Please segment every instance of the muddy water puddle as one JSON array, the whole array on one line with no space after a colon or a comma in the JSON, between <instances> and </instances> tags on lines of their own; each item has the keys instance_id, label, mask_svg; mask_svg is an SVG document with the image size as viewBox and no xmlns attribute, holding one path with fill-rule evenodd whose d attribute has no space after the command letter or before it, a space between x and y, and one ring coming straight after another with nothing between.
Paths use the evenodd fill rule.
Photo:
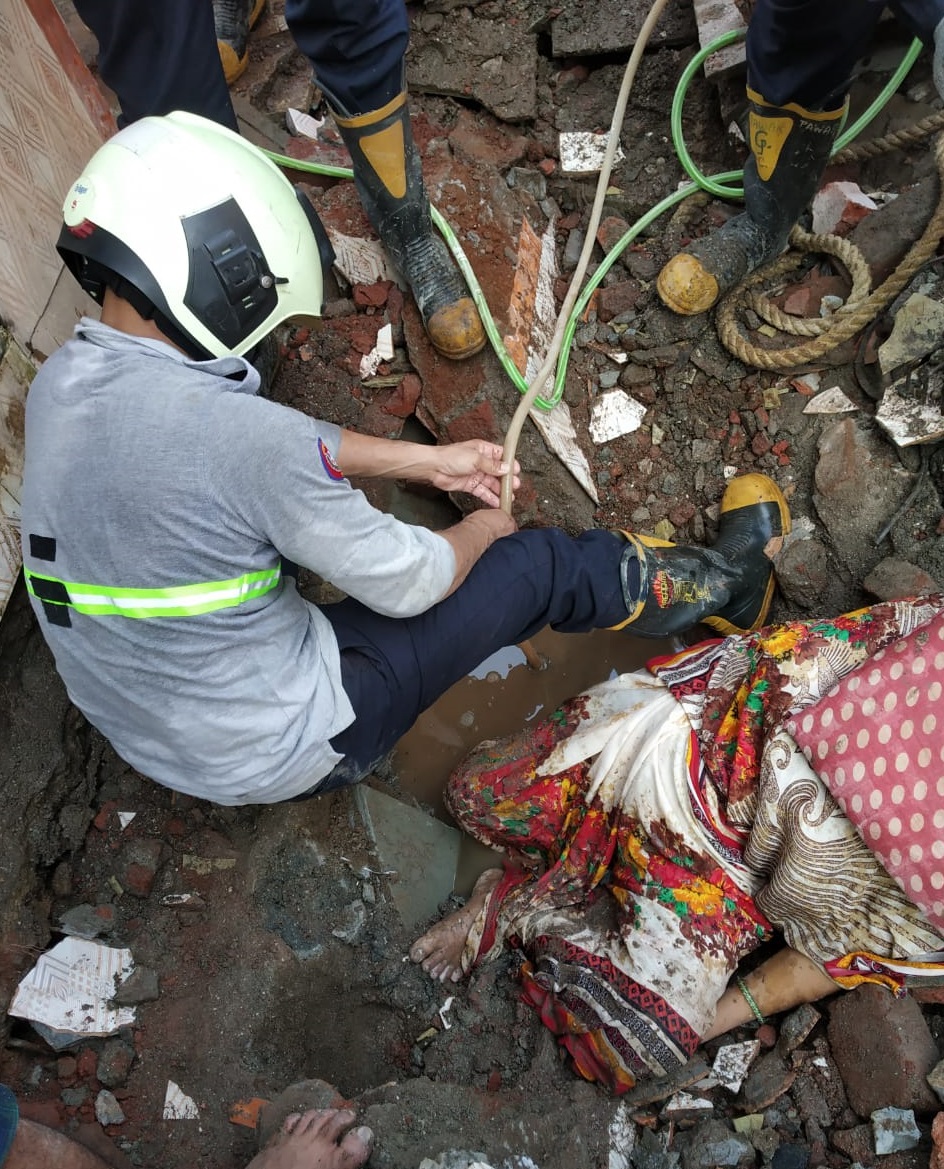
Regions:
<instances>
[{"instance_id":1,"label":"muddy water puddle","mask_svg":"<svg viewBox=\"0 0 944 1169\"><path fill-rule=\"evenodd\" d=\"M442 792L451 769L481 740L505 736L525 724L549 716L562 701L611 676L644 667L647 659L673 651L670 641L637 639L624 633L601 630L579 635L556 633L548 628L536 636L531 643L547 664L540 672L527 664L525 653L517 646L506 647L492 655L471 674L451 688L435 705L425 712L396 748L392 762L404 794L430 807L439 818L451 823L442 801ZM495 853L463 836L455 885L458 895L467 896L477 875L495 862Z\"/></svg>"}]
</instances>

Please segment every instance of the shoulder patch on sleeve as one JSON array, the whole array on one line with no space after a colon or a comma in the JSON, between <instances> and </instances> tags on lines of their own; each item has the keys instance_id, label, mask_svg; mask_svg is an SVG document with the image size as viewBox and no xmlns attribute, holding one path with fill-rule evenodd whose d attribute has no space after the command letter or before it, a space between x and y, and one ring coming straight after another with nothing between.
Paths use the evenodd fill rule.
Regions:
<instances>
[{"instance_id":1,"label":"shoulder patch on sleeve","mask_svg":"<svg viewBox=\"0 0 944 1169\"><path fill-rule=\"evenodd\" d=\"M319 436L318 443L318 450L321 461L325 471L330 479L334 481L339 481L344 479L344 475L336 463L332 454L323 440Z\"/></svg>"}]
</instances>

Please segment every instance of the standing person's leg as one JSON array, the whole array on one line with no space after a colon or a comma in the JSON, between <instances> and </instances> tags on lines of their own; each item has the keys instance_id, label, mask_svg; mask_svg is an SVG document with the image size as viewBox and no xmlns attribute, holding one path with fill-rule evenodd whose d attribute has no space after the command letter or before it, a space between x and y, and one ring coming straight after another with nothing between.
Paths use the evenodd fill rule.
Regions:
<instances>
[{"instance_id":1,"label":"standing person's leg","mask_svg":"<svg viewBox=\"0 0 944 1169\"><path fill-rule=\"evenodd\" d=\"M790 526L787 504L776 485L764 475L749 475L733 480L722 499L718 542L711 548L673 545L630 534L591 529L574 539L558 529L532 529L497 540L475 566L461 587L429 611L409 619L384 617L351 600L324 607L340 644L343 685L355 712L355 722L332 740L332 746L345 757L315 791L321 792L358 781L391 749L424 710L495 650L526 640L547 625L561 632L584 632L596 628L623 628L642 637L667 637L705 621L726 634L756 629L766 618L773 591L772 557Z\"/></svg>"},{"instance_id":2,"label":"standing person's leg","mask_svg":"<svg viewBox=\"0 0 944 1169\"><path fill-rule=\"evenodd\" d=\"M179 108L200 115L236 130L237 124L220 59L211 0L74 0L76 11L98 40L98 70L105 83L117 94L121 109L118 125L123 126L149 115L162 115Z\"/></svg>"},{"instance_id":3,"label":"standing person's leg","mask_svg":"<svg viewBox=\"0 0 944 1169\"><path fill-rule=\"evenodd\" d=\"M444 243L433 228L419 155L413 142L405 80L404 57L408 39L407 11L403 0L286 0L285 17L299 48L311 61L318 81L334 110L339 129L351 154L356 185L367 215L394 263L411 288L432 344L445 356L458 360L470 356L484 347L485 335L475 305L458 275Z\"/></svg>"},{"instance_id":4,"label":"standing person's leg","mask_svg":"<svg viewBox=\"0 0 944 1169\"><path fill-rule=\"evenodd\" d=\"M656 286L665 305L688 316L705 311L754 269L778 256L786 244L789 232L814 195L829 158L845 109L845 98L853 66L865 50L883 8L882 0L835 0L825 5L816 0L758 0L748 28L747 45L750 155L744 167L745 212L673 257L660 273Z\"/></svg>"}]
</instances>

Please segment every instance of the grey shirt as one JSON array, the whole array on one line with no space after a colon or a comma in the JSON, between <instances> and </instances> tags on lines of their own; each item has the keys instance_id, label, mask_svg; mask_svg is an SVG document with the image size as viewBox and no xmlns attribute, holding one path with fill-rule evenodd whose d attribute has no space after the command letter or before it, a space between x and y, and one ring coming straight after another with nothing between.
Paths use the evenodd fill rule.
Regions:
<instances>
[{"instance_id":1,"label":"grey shirt","mask_svg":"<svg viewBox=\"0 0 944 1169\"><path fill-rule=\"evenodd\" d=\"M111 588L155 589L227 580L276 566L281 555L309 568L376 611L398 617L420 614L444 596L455 573L454 553L442 537L378 511L340 473L332 460L341 436L338 428L258 397L258 374L242 357L193 362L164 343L135 338L86 318L69 341L44 364L28 392L22 524L25 567L45 577ZM310 789L340 760L327 741L354 720L341 683L338 645L326 617L285 580L274 590L234 607L184 617L91 616L69 608L70 627L51 623L37 598L31 598L71 700L136 769L173 789L229 805L279 801Z\"/></svg>"}]
</instances>

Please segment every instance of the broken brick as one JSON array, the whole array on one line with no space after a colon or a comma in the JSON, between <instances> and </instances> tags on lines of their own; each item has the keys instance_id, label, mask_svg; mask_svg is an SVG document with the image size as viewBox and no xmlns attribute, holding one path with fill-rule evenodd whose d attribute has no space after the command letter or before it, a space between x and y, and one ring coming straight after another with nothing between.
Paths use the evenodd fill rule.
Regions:
<instances>
[{"instance_id":1,"label":"broken brick","mask_svg":"<svg viewBox=\"0 0 944 1169\"><path fill-rule=\"evenodd\" d=\"M419 377L414 373L408 373L393 391L383 408L386 412L399 418L406 418L413 414L422 389L422 384Z\"/></svg>"}]
</instances>

